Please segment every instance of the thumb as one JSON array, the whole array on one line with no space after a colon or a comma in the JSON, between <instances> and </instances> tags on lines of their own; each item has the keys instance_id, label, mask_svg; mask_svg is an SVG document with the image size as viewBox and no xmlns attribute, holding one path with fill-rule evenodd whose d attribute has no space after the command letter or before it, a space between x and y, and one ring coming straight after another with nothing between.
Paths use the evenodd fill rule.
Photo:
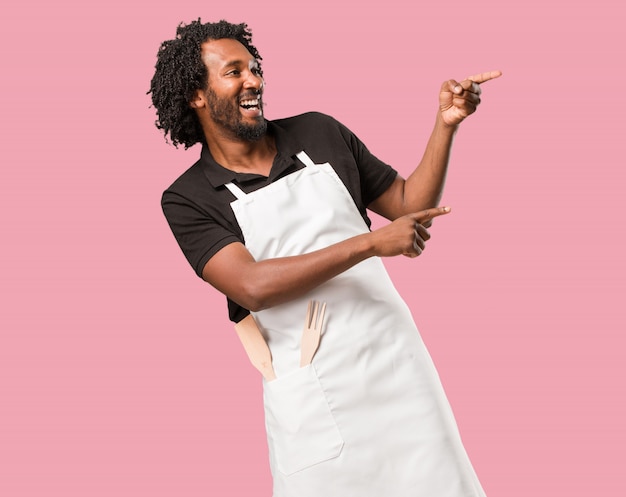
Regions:
<instances>
[{"instance_id":1,"label":"thumb","mask_svg":"<svg viewBox=\"0 0 626 497\"><path fill-rule=\"evenodd\" d=\"M463 92L463 88L460 83L453 79L451 79L444 82L441 87L441 92L445 94L446 93L459 94Z\"/></svg>"},{"instance_id":2,"label":"thumb","mask_svg":"<svg viewBox=\"0 0 626 497\"><path fill-rule=\"evenodd\" d=\"M449 89L452 93L457 94L461 94L464 90L462 84L454 80L449 80L448 83Z\"/></svg>"}]
</instances>

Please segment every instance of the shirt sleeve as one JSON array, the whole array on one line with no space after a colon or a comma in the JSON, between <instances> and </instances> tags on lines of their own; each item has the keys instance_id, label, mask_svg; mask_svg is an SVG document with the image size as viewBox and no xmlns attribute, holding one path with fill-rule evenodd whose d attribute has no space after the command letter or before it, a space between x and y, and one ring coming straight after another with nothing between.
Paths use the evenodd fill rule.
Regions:
<instances>
[{"instance_id":1,"label":"shirt sleeve","mask_svg":"<svg viewBox=\"0 0 626 497\"><path fill-rule=\"evenodd\" d=\"M165 216L177 242L188 261L198 276L202 278L202 272L205 265L212 256L228 244L242 241L237 235L226 228L208 213L188 199L177 193L168 190L163 193L161 205Z\"/></svg>"}]
</instances>

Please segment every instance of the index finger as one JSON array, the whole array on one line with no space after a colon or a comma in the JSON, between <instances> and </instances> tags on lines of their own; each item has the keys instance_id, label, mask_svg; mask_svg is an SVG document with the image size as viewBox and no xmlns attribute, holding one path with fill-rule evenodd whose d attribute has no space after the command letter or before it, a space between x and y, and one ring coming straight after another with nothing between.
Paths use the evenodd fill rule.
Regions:
<instances>
[{"instance_id":1,"label":"index finger","mask_svg":"<svg viewBox=\"0 0 626 497\"><path fill-rule=\"evenodd\" d=\"M466 79L480 84L493 79L500 77L502 74L502 72L498 70L496 71L485 72L467 77Z\"/></svg>"},{"instance_id":2,"label":"index finger","mask_svg":"<svg viewBox=\"0 0 626 497\"><path fill-rule=\"evenodd\" d=\"M449 206L442 207L432 208L421 211L411 214L412 219L417 222L421 224L434 218L443 215L448 214L451 210Z\"/></svg>"}]
</instances>

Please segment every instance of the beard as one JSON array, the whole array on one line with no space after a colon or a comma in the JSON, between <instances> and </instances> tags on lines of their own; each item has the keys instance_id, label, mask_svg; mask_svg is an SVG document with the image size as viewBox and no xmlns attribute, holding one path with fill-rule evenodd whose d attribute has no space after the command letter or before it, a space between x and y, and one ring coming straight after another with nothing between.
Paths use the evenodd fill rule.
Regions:
<instances>
[{"instance_id":1,"label":"beard","mask_svg":"<svg viewBox=\"0 0 626 497\"><path fill-rule=\"evenodd\" d=\"M222 99L217 96L213 90L209 87L206 92L211 117L213 121L220 125L226 130L238 138L247 141L257 141L265 135L267 128L267 123L261 114L254 124L245 123L239 110L239 105L227 99ZM263 103L258 94L261 111Z\"/></svg>"}]
</instances>

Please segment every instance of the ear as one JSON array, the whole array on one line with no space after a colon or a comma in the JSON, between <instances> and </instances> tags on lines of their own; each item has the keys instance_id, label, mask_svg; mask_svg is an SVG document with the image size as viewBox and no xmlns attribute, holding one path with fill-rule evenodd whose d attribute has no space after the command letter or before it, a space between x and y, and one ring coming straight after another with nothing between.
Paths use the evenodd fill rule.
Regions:
<instances>
[{"instance_id":1,"label":"ear","mask_svg":"<svg viewBox=\"0 0 626 497\"><path fill-rule=\"evenodd\" d=\"M206 106L206 101L203 90L198 89L195 93L193 97L189 102L189 106L194 109L198 109L202 108Z\"/></svg>"}]
</instances>

